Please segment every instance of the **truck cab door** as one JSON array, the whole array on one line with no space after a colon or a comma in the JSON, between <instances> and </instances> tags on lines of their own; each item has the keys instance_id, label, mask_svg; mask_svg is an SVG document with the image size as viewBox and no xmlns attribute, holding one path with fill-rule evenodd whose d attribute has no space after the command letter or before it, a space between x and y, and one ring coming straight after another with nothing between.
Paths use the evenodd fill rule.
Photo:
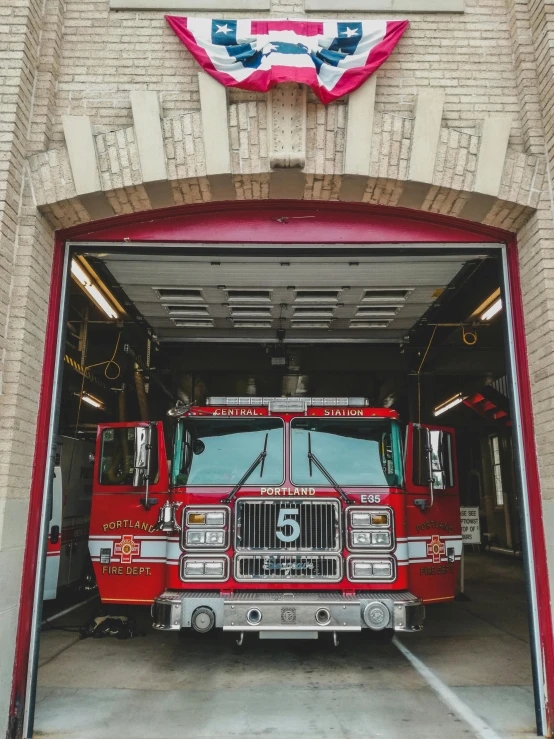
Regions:
<instances>
[{"instance_id":1,"label":"truck cab door","mask_svg":"<svg viewBox=\"0 0 554 739\"><path fill-rule=\"evenodd\" d=\"M454 599L455 593L462 546L457 459L454 429L429 425L409 424L407 430L405 461L407 526L407 553L410 591L427 603Z\"/></svg>"},{"instance_id":2,"label":"truck cab door","mask_svg":"<svg viewBox=\"0 0 554 739\"><path fill-rule=\"evenodd\" d=\"M89 542L89 549L102 601L145 604L150 602L165 589L168 537L155 528L160 507L166 502L169 490L168 465L162 423L125 423L100 424L97 432Z\"/></svg>"}]
</instances>

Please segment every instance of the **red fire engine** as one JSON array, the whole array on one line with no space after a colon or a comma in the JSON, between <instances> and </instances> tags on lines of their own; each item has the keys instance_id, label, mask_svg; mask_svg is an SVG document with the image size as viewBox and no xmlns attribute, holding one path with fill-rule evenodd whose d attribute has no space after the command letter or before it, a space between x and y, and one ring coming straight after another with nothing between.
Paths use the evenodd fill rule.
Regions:
<instances>
[{"instance_id":1,"label":"red fire engine","mask_svg":"<svg viewBox=\"0 0 554 739\"><path fill-rule=\"evenodd\" d=\"M169 412L175 423L169 462L162 423L106 423L98 427L89 546L103 603L151 604L155 629L208 631L215 627L234 632L259 632L260 638L317 637L318 633L362 630L415 631L422 629L424 604L453 599L462 548L454 430L411 423L404 429L395 410L369 407L364 398L217 398L208 399L205 406L178 406Z\"/></svg>"}]
</instances>

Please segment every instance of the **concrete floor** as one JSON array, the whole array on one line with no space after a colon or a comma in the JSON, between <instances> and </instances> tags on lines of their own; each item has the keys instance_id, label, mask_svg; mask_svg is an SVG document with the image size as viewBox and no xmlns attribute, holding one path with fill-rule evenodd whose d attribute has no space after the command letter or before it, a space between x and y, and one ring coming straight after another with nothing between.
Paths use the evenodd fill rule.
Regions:
<instances>
[{"instance_id":1,"label":"concrete floor","mask_svg":"<svg viewBox=\"0 0 554 739\"><path fill-rule=\"evenodd\" d=\"M125 641L80 639L64 630L43 632L34 736L79 739L150 739L171 736L212 739L273 737L291 739L351 739L379 737L383 739L469 739L528 738L536 735L523 580L521 562L493 556L468 555L466 591L472 600L428 607L425 632L401 637L400 642L424 667L422 676L395 644L381 644L358 635L345 635L336 649L327 638L314 642L267 642L253 637L239 648L230 635L162 634L149 629L149 615L141 614L141 627L147 636ZM60 620L61 625L86 621L97 602Z\"/></svg>"}]
</instances>

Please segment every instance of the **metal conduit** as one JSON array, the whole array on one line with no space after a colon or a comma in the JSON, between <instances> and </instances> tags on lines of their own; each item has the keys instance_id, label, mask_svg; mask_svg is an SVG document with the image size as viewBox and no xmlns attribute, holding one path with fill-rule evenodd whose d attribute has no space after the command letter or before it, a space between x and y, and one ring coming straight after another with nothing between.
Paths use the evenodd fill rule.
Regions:
<instances>
[{"instance_id":1,"label":"metal conduit","mask_svg":"<svg viewBox=\"0 0 554 739\"><path fill-rule=\"evenodd\" d=\"M149 415L148 404L142 371L139 365L135 361L134 366L134 373L135 383L141 419L143 421L149 421Z\"/></svg>"}]
</instances>

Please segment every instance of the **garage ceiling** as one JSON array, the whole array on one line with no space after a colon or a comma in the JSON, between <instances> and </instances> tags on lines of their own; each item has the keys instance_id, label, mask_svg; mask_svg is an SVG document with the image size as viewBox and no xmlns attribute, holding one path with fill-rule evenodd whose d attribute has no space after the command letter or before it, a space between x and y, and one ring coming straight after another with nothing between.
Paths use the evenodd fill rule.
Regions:
<instances>
[{"instance_id":1,"label":"garage ceiling","mask_svg":"<svg viewBox=\"0 0 554 739\"><path fill-rule=\"evenodd\" d=\"M399 342L455 278L466 263L480 257L474 254L436 255L411 257L351 255L345 256L290 256L283 250L283 256L233 256L225 254L208 256L105 254L99 255L114 279L155 331L162 342L197 341L276 341L277 329L285 329L285 342L326 341Z\"/></svg>"}]
</instances>

